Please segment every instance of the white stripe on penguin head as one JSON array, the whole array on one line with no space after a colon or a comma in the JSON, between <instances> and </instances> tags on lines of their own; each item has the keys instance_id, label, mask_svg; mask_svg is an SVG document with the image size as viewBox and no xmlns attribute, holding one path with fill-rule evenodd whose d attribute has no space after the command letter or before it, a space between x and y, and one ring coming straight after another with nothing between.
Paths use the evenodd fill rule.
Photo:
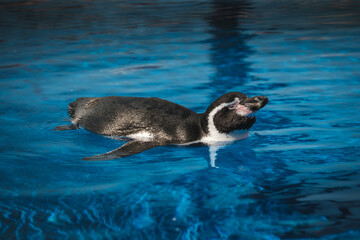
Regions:
<instances>
[{"instance_id":1,"label":"white stripe on penguin head","mask_svg":"<svg viewBox=\"0 0 360 240\"><path fill-rule=\"evenodd\" d=\"M239 99L237 96L232 102L228 103L223 103L218 106L211 111L208 116L208 125L209 137L215 137L218 135L224 135L218 131L214 123L214 117L216 114L217 113L224 108L237 103L241 101Z\"/></svg>"}]
</instances>

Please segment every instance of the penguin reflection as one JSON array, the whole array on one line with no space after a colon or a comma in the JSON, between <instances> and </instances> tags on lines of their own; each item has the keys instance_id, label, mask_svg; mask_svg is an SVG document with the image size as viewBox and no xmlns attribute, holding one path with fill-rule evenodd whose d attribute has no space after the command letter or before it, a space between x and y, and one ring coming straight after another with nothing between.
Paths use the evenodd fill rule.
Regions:
<instances>
[{"instance_id":1,"label":"penguin reflection","mask_svg":"<svg viewBox=\"0 0 360 240\"><path fill-rule=\"evenodd\" d=\"M214 75L210 77L211 81L204 86L213 90L210 98L214 98L223 92L227 91L235 86L240 86L244 84L248 77L249 67L249 63L245 59L251 52L245 41L249 38L249 36L241 32L241 22L246 16L249 6L245 1L215 0L213 3L213 12L207 19L208 22L211 28L210 32L212 36L208 41L211 42L210 55L211 64L215 67L216 70ZM225 145L214 145L209 147L209 154L210 160L209 165L212 167L217 167L216 163L216 159L219 150L225 147Z\"/></svg>"},{"instance_id":2,"label":"penguin reflection","mask_svg":"<svg viewBox=\"0 0 360 240\"><path fill-rule=\"evenodd\" d=\"M204 87L212 90L211 98L213 98L224 92L226 92L230 89L244 85L244 84L248 78L249 66L250 64L244 59L252 52L246 44L246 41L250 36L242 32L241 23L245 18L249 8L249 4L244 1L216 0L213 3L213 12L207 19L208 23L211 28L210 33L212 36L209 40L211 45L210 52L210 61L215 69L214 75L210 77L210 81Z\"/></svg>"}]
</instances>

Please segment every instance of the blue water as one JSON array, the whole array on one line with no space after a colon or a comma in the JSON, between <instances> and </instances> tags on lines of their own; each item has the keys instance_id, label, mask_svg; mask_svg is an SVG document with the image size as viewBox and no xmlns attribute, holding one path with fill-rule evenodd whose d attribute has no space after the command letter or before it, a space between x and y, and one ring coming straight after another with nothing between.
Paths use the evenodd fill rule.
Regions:
<instances>
[{"instance_id":1,"label":"blue water","mask_svg":"<svg viewBox=\"0 0 360 240\"><path fill-rule=\"evenodd\" d=\"M265 1L261 0L235 1L79 1L15 1L3 0L0 6L0 239L294 239L360 239L360 17L360 1L340 0L306 1ZM250 96L265 95L271 102L257 114L257 121L247 139L227 145L217 151L216 168L210 167L209 147L160 147L123 159L99 162L81 161L82 157L103 153L121 146L122 142L96 135L83 130L59 132L51 131L56 125L67 124L67 104L79 97L90 96L154 96L178 103L202 113L215 98L229 91L240 91Z\"/></svg>"}]
</instances>

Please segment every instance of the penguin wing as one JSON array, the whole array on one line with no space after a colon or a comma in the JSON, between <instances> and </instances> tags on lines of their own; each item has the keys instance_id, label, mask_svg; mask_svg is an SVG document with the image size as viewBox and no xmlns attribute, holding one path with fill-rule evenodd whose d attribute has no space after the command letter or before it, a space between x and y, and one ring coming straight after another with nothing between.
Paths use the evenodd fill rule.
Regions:
<instances>
[{"instance_id":1,"label":"penguin wing","mask_svg":"<svg viewBox=\"0 0 360 240\"><path fill-rule=\"evenodd\" d=\"M83 160L92 161L101 161L115 159L133 155L147 150L155 147L163 145L159 142L153 141L141 141L135 140L126 143L119 148L116 149L106 153L87 157L84 157Z\"/></svg>"}]
</instances>

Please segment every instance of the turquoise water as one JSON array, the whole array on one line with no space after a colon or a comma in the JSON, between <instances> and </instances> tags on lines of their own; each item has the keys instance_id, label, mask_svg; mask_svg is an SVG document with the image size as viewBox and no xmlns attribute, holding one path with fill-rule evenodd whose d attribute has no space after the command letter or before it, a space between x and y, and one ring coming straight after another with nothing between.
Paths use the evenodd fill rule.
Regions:
<instances>
[{"instance_id":1,"label":"turquoise water","mask_svg":"<svg viewBox=\"0 0 360 240\"><path fill-rule=\"evenodd\" d=\"M327 0L319 1L89 1L7 1L0 4L0 239L294 239L360 239L360 233L360 17L360 2ZM217 151L216 168L210 167L209 147L159 147L127 158L101 162L82 162L81 157L104 153L118 147L124 143L83 131L52 132L55 126L67 123L66 105L80 96L157 96L180 104L202 113L214 99L228 91L240 91L250 96L265 95L271 102L257 114L257 121L247 139L227 145Z\"/></svg>"}]
</instances>

